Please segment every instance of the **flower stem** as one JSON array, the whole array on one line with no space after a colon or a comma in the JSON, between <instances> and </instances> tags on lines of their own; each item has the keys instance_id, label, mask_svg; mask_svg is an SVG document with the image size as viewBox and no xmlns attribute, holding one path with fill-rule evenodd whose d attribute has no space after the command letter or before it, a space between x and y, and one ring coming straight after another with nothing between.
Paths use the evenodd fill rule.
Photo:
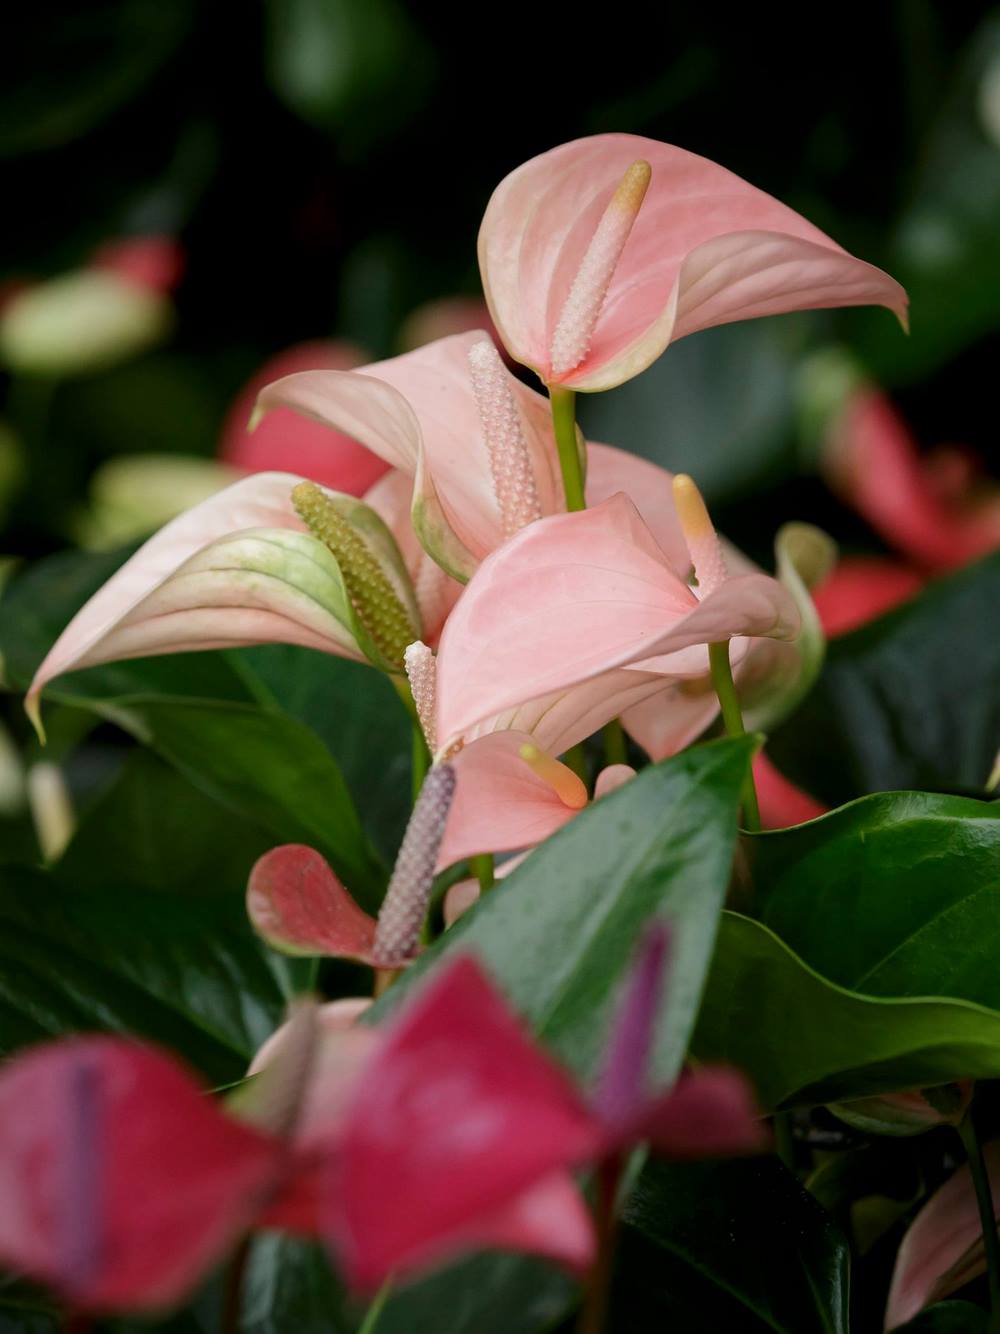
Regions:
<instances>
[{"instance_id":1,"label":"flower stem","mask_svg":"<svg viewBox=\"0 0 1000 1334\"><path fill-rule=\"evenodd\" d=\"M248 1235L242 1239L233 1254L226 1273L223 1311L221 1326L221 1334L238 1334L242 1307L244 1282L250 1254L251 1239Z\"/></svg>"},{"instance_id":2,"label":"flower stem","mask_svg":"<svg viewBox=\"0 0 1000 1334\"><path fill-rule=\"evenodd\" d=\"M967 1155L979 1211L987 1269L991 1312L989 1326L990 1334L997 1334L1000 1329L1000 1244L998 1240L997 1223L990 1183L979 1139L970 1109L959 1124L957 1128Z\"/></svg>"},{"instance_id":3,"label":"flower stem","mask_svg":"<svg viewBox=\"0 0 1000 1334\"><path fill-rule=\"evenodd\" d=\"M713 685L718 697L727 734L731 736L743 736L745 732L740 705L733 678L729 655L729 645L728 641L708 645ZM752 772L749 772L744 788L743 797L743 817L746 828L752 831L760 831L761 825L758 802Z\"/></svg>"},{"instance_id":4,"label":"flower stem","mask_svg":"<svg viewBox=\"0 0 1000 1334\"><path fill-rule=\"evenodd\" d=\"M381 1286L368 1308L358 1334L374 1334L379 1319L392 1290L393 1281L391 1275Z\"/></svg>"},{"instance_id":5,"label":"flower stem","mask_svg":"<svg viewBox=\"0 0 1000 1334\"><path fill-rule=\"evenodd\" d=\"M627 748L624 730L621 723L617 718L605 725L602 732L604 744L605 759L606 765L624 764L628 762Z\"/></svg>"},{"instance_id":6,"label":"flower stem","mask_svg":"<svg viewBox=\"0 0 1000 1334\"><path fill-rule=\"evenodd\" d=\"M619 1220L617 1207L619 1186L624 1165L621 1157L614 1155L601 1162L598 1168L595 1219L598 1243L597 1256L588 1277L586 1290L576 1334L602 1334L610 1298Z\"/></svg>"},{"instance_id":7,"label":"flower stem","mask_svg":"<svg viewBox=\"0 0 1000 1334\"><path fill-rule=\"evenodd\" d=\"M567 510L571 512L585 509L584 481L578 447L575 414L575 391L553 386L550 390L551 411L560 467L564 485Z\"/></svg>"},{"instance_id":8,"label":"flower stem","mask_svg":"<svg viewBox=\"0 0 1000 1334\"><path fill-rule=\"evenodd\" d=\"M477 878L482 893L486 892L493 887L495 880L495 873L494 858L492 854L480 854L469 859L470 869Z\"/></svg>"}]
</instances>

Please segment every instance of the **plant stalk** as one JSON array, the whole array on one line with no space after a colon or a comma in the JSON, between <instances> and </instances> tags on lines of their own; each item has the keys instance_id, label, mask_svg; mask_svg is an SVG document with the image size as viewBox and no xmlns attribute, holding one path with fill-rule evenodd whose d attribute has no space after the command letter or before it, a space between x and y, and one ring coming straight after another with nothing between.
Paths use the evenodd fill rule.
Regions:
<instances>
[{"instance_id":1,"label":"plant stalk","mask_svg":"<svg viewBox=\"0 0 1000 1334\"><path fill-rule=\"evenodd\" d=\"M708 645L713 686L718 697L727 734L734 737L746 735L740 705L733 678L729 654L729 645L728 641ZM745 827L750 831L759 832L761 828L759 806L752 771L747 776L743 794L743 816Z\"/></svg>"},{"instance_id":2,"label":"plant stalk","mask_svg":"<svg viewBox=\"0 0 1000 1334\"><path fill-rule=\"evenodd\" d=\"M586 506L584 490L584 480L578 446L575 416L575 391L553 386L549 390L554 432L564 487L567 511L571 512L584 510Z\"/></svg>"}]
</instances>

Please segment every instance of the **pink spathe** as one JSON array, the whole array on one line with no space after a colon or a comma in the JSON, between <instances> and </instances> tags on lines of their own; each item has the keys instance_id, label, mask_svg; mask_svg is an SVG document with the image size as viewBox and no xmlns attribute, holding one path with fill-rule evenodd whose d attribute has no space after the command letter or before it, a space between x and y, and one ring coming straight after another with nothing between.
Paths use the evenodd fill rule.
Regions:
<instances>
[{"instance_id":1,"label":"pink spathe","mask_svg":"<svg viewBox=\"0 0 1000 1334\"><path fill-rule=\"evenodd\" d=\"M249 425L259 392L272 381L295 373L330 370L347 371L361 364L365 358L359 349L345 342L319 340L295 345L269 358L238 392L224 419L219 444L219 458L250 473L273 471L289 471L347 494L361 496L389 469L386 463L347 434L333 431L290 410L278 407L251 431Z\"/></svg>"},{"instance_id":2,"label":"pink spathe","mask_svg":"<svg viewBox=\"0 0 1000 1334\"><path fill-rule=\"evenodd\" d=\"M487 206L479 237L480 270L492 319L509 353L549 384L587 391L609 389L644 370L674 340L701 329L733 321L803 309L872 304L887 306L905 323L907 300L904 290L886 273L852 256L796 212L719 165L680 148L629 134L605 134L566 143L521 165L501 182ZM593 243L602 225L615 244L601 247L616 259L609 279L593 258ZM580 307L581 338L570 338L564 316L571 293ZM595 317L576 279L592 270L599 304ZM613 202L624 218L617 228L607 218ZM636 171L648 167L649 175L643 198Z\"/></svg>"}]
</instances>

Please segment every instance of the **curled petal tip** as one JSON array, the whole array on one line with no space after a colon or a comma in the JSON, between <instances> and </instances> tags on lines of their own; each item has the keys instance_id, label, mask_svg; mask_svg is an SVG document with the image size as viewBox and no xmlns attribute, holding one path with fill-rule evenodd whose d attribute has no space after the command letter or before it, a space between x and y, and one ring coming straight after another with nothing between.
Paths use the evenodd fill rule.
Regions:
<instances>
[{"instance_id":1,"label":"curled petal tip","mask_svg":"<svg viewBox=\"0 0 1000 1334\"><path fill-rule=\"evenodd\" d=\"M267 412L267 408L258 402L254 406L247 423L247 431L252 433L260 424Z\"/></svg>"},{"instance_id":2,"label":"curled petal tip","mask_svg":"<svg viewBox=\"0 0 1000 1334\"><path fill-rule=\"evenodd\" d=\"M25 712L35 732L40 744L44 746L47 741L46 733L41 714L41 697L39 689L32 687L25 698L24 707Z\"/></svg>"}]
</instances>

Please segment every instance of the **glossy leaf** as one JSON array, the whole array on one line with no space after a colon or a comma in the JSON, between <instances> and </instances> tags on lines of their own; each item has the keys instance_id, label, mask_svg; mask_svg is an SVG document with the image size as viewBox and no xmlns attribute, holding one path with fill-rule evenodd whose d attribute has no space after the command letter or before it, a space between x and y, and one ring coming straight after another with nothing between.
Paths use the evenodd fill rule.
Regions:
<instances>
[{"instance_id":1,"label":"glossy leaf","mask_svg":"<svg viewBox=\"0 0 1000 1334\"><path fill-rule=\"evenodd\" d=\"M768 751L783 773L831 806L865 793L907 788L981 791L994 764L1000 727L1000 636L983 632L992 623L1000 597L1000 553L930 585L919 598L871 624L832 642L816 687L800 709L773 736Z\"/></svg>"},{"instance_id":2,"label":"glossy leaf","mask_svg":"<svg viewBox=\"0 0 1000 1334\"><path fill-rule=\"evenodd\" d=\"M996 912L997 868L1000 863L1000 804L925 793L892 793L865 798L807 824L748 840L758 915L793 950L826 979L871 996L952 996L1000 1009L1000 980L996 967L1000 930Z\"/></svg>"},{"instance_id":3,"label":"glossy leaf","mask_svg":"<svg viewBox=\"0 0 1000 1334\"><path fill-rule=\"evenodd\" d=\"M772 1156L758 1160L720 1164L651 1164L644 1170L627 1205L609 1331L631 1334L658 1334L669 1327L687 1334L715 1334L719 1330L759 1334L846 1334L848 1326L849 1249L830 1217Z\"/></svg>"},{"instance_id":4,"label":"glossy leaf","mask_svg":"<svg viewBox=\"0 0 1000 1334\"><path fill-rule=\"evenodd\" d=\"M81 1030L102 1030L143 1036L172 1049L219 1083L241 1076L253 1052L277 1025L293 987L286 963L260 949L246 921L241 896L191 896L180 900L174 895L132 891L115 875L104 888L67 889L42 872L8 866L0 871L0 973L4 980L0 1001L0 1050L4 1055L30 1042Z\"/></svg>"},{"instance_id":5,"label":"glossy leaf","mask_svg":"<svg viewBox=\"0 0 1000 1334\"><path fill-rule=\"evenodd\" d=\"M718 944L692 1043L692 1053L701 1061L728 1061L742 1068L753 1083L765 1108L845 1100L882 1092L936 1085L965 1077L1000 1078L1000 1013L964 1001L930 998L890 999L861 995L838 986L817 974L763 925L730 912L723 914Z\"/></svg>"}]
</instances>

